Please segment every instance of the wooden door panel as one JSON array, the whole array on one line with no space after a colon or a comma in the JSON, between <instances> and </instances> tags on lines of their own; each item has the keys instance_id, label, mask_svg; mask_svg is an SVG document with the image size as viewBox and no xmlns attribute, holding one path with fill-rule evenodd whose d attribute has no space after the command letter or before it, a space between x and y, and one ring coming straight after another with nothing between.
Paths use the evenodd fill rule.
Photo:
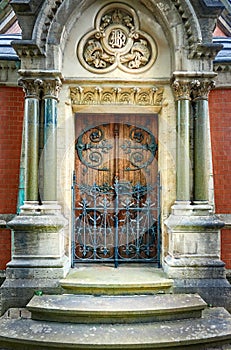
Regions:
<instances>
[{"instance_id":1,"label":"wooden door panel","mask_svg":"<svg viewBox=\"0 0 231 350\"><path fill-rule=\"evenodd\" d=\"M138 249L140 258L156 256L156 244L153 237L154 228L151 235L149 231L157 221L157 211L153 212L153 207L157 205L157 186L151 186L156 184L158 168L157 163L157 115L149 115L81 114L76 117L76 154L75 167L77 184L75 194L75 211L76 221L75 225L78 235L75 254L81 259L110 259L115 255L121 258L130 259L137 254Z\"/></svg>"}]
</instances>

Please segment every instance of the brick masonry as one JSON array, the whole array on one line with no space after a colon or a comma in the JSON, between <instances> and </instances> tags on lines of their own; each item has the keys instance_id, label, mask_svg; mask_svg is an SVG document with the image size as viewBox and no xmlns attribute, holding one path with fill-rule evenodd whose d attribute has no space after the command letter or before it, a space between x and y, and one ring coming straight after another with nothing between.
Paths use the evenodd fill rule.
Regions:
<instances>
[{"instance_id":1,"label":"brick masonry","mask_svg":"<svg viewBox=\"0 0 231 350\"><path fill-rule=\"evenodd\" d=\"M16 213L18 191L20 159L21 147L22 131L24 108L24 94L21 88L13 87L0 86L0 200L0 214L11 214ZM6 263L11 259L11 236L9 230L0 230L0 270L5 269Z\"/></svg>"},{"instance_id":2,"label":"brick masonry","mask_svg":"<svg viewBox=\"0 0 231 350\"><path fill-rule=\"evenodd\" d=\"M209 98L210 117L213 161L214 182L215 192L215 199L216 213L223 214L231 213L231 135L231 89L226 89L220 90L219 89L211 91ZM226 268L231 269L231 229L223 229L221 236L221 255L222 259L226 264Z\"/></svg>"}]
</instances>

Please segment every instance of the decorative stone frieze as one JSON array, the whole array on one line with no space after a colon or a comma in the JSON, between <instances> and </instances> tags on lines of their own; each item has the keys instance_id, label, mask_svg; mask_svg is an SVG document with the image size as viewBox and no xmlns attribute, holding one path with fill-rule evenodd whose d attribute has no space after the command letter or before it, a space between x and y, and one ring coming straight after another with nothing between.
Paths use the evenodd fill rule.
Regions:
<instances>
[{"instance_id":1,"label":"decorative stone frieze","mask_svg":"<svg viewBox=\"0 0 231 350\"><path fill-rule=\"evenodd\" d=\"M121 3L114 3L106 6L97 14L95 22L95 28L84 36L80 41L77 50L77 54L82 65L88 70L95 73L104 73L112 71L117 68L130 73L139 73L148 69L155 62L157 54L157 50L155 42L149 34L141 30L138 17L133 8Z\"/></svg>"},{"instance_id":2,"label":"decorative stone frieze","mask_svg":"<svg viewBox=\"0 0 231 350\"><path fill-rule=\"evenodd\" d=\"M201 80L195 79L197 80L193 80L191 84L192 88L192 99L195 100L202 99L206 100L208 99L208 95L211 89L215 88L215 81L213 80Z\"/></svg>"},{"instance_id":3,"label":"decorative stone frieze","mask_svg":"<svg viewBox=\"0 0 231 350\"><path fill-rule=\"evenodd\" d=\"M108 105L110 104L125 105L155 106L159 111L162 106L163 95L164 89L163 87L105 87L89 86L76 86L70 88L70 95L73 109L75 110L75 106L82 105Z\"/></svg>"}]
</instances>

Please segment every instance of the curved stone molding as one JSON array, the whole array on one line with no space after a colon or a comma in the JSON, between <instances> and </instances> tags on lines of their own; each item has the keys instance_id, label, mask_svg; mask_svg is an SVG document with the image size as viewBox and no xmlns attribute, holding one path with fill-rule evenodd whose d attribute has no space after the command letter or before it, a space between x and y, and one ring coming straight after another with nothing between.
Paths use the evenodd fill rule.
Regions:
<instances>
[{"instance_id":1,"label":"curved stone molding","mask_svg":"<svg viewBox=\"0 0 231 350\"><path fill-rule=\"evenodd\" d=\"M154 106L157 112L161 111L163 96L164 88L162 87L110 87L82 86L76 86L74 87L70 87L70 94L72 105L74 112L78 105L106 105L108 104L125 105Z\"/></svg>"},{"instance_id":2,"label":"curved stone molding","mask_svg":"<svg viewBox=\"0 0 231 350\"><path fill-rule=\"evenodd\" d=\"M112 71L117 68L129 73L140 73L147 70L155 62L157 55L157 49L154 41L151 36L141 30L138 17L135 11L127 5L120 3L114 3L107 6L100 10L96 17L95 24L95 28L84 36L80 41L77 50L78 57L82 65L88 70L95 73L106 73Z\"/></svg>"}]
</instances>

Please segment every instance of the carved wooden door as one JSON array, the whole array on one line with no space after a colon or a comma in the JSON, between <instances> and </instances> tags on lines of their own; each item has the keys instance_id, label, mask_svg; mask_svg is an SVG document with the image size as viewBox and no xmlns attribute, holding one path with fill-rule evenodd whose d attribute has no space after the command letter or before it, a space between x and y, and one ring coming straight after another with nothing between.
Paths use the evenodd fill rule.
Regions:
<instances>
[{"instance_id":1,"label":"carved wooden door","mask_svg":"<svg viewBox=\"0 0 231 350\"><path fill-rule=\"evenodd\" d=\"M158 170L157 163L157 115L126 115L107 114L101 115L83 114L76 117L76 135L75 182L73 188L74 198L73 202L74 212L74 232L73 257L74 261L90 260L101 261L116 261L116 265L120 261L158 261L158 196L157 174Z\"/></svg>"}]
</instances>

